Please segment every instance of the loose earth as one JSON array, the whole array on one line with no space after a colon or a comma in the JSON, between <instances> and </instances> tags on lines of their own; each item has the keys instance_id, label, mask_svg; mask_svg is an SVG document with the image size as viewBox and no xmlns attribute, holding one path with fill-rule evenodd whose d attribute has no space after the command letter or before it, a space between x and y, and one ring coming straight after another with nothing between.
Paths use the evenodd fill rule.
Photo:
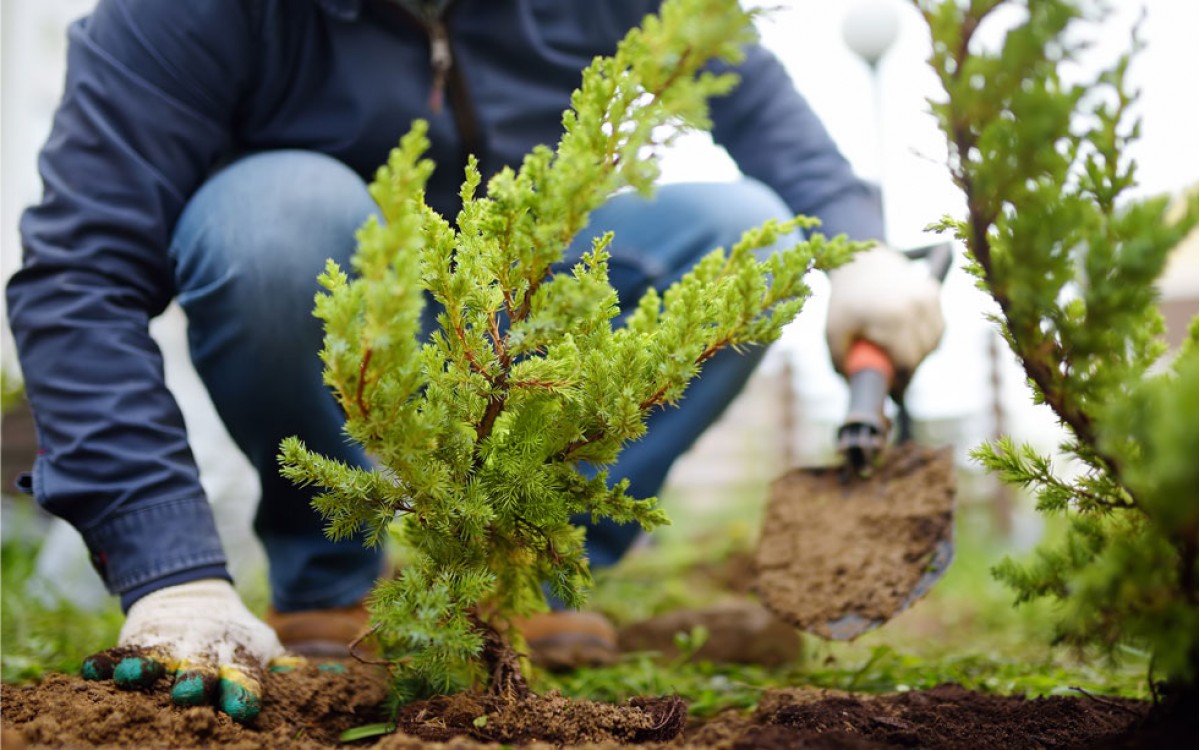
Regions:
<instances>
[{"instance_id":1,"label":"loose earth","mask_svg":"<svg viewBox=\"0 0 1200 750\"><path fill-rule=\"evenodd\" d=\"M623 706L572 700L553 694L511 704L481 694L444 697L407 706L397 715L397 732L348 744L338 742L343 730L387 720L381 707L386 696L384 676L374 668L351 662L344 671L323 670L311 664L288 673L269 675L262 714L251 724L242 726L206 707L179 708L169 704L167 679L146 692L123 692L110 685L61 674L49 675L36 685L2 687L3 748L170 748L219 747L240 750L295 748L302 750L348 747L387 749L533 747L746 749L751 748L969 748L973 749L1195 747L1195 719L1164 724L1145 702L1077 695L1031 699L981 694L953 685L880 697L803 688L769 690L753 713L729 711L707 720L688 719L685 702L673 697L636 699Z\"/></svg>"}]
</instances>

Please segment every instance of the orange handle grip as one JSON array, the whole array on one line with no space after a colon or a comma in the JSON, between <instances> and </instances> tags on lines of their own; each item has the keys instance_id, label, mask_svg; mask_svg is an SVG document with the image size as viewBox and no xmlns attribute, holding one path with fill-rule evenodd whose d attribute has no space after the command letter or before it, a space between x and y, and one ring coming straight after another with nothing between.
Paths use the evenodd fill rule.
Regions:
<instances>
[{"instance_id":1,"label":"orange handle grip","mask_svg":"<svg viewBox=\"0 0 1200 750\"><path fill-rule=\"evenodd\" d=\"M878 371L882 373L890 386L895 374L895 369L887 353L876 345L864 339L858 339L852 345L845 358L844 367L847 378L851 377L858 372L869 369Z\"/></svg>"}]
</instances>

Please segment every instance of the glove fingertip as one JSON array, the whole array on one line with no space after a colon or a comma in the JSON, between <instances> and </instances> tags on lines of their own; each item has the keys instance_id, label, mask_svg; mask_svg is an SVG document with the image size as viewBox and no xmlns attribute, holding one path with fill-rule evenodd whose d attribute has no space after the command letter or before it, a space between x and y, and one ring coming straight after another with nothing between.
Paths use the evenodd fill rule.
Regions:
<instances>
[{"instance_id":1,"label":"glove fingertip","mask_svg":"<svg viewBox=\"0 0 1200 750\"><path fill-rule=\"evenodd\" d=\"M112 679L116 661L108 652L100 652L86 658L81 667L81 677L85 680L94 681Z\"/></svg>"},{"instance_id":2,"label":"glove fingertip","mask_svg":"<svg viewBox=\"0 0 1200 750\"><path fill-rule=\"evenodd\" d=\"M113 682L121 689L145 689L151 686L160 678L164 676L166 671L162 662L150 655L127 656L115 665L112 675Z\"/></svg>"},{"instance_id":3,"label":"glove fingertip","mask_svg":"<svg viewBox=\"0 0 1200 750\"><path fill-rule=\"evenodd\" d=\"M182 706L195 706L207 704L211 701L217 687L219 679L216 670L206 665L192 665L184 664L177 673L171 692L171 699L174 704Z\"/></svg>"},{"instance_id":4,"label":"glove fingertip","mask_svg":"<svg viewBox=\"0 0 1200 750\"><path fill-rule=\"evenodd\" d=\"M236 667L224 666L220 669L219 686L219 709L237 722L244 723L253 719L261 712L261 685L257 680Z\"/></svg>"},{"instance_id":5,"label":"glove fingertip","mask_svg":"<svg viewBox=\"0 0 1200 750\"><path fill-rule=\"evenodd\" d=\"M245 723L254 719L261 712L261 698L240 685L230 686L222 681L221 694L219 705L221 711L229 715L231 719L240 723Z\"/></svg>"},{"instance_id":6,"label":"glove fingertip","mask_svg":"<svg viewBox=\"0 0 1200 750\"><path fill-rule=\"evenodd\" d=\"M273 659L270 664L269 670L274 673L284 673L289 672L306 664L306 660L304 657L288 654Z\"/></svg>"}]
</instances>

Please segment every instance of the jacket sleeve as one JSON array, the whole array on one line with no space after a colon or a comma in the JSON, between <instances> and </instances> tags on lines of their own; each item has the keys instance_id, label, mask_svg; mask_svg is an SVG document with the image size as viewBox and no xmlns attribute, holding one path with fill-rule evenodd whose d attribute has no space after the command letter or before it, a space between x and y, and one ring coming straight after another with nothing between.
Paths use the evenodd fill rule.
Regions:
<instances>
[{"instance_id":1,"label":"jacket sleeve","mask_svg":"<svg viewBox=\"0 0 1200 750\"><path fill-rule=\"evenodd\" d=\"M79 529L109 590L122 595L123 605L163 584L225 574L225 559L187 440L181 414L164 381L161 355L148 333L148 320L162 312L174 294L167 249L172 231L186 201L229 148L238 95L246 84L251 33L241 1L229 0L196 3L102 0L93 14L70 27L65 91L39 162L44 197L21 217L24 264L7 285L9 313L38 433L39 455L33 471L33 491L41 504Z\"/></svg>"},{"instance_id":2,"label":"jacket sleeve","mask_svg":"<svg viewBox=\"0 0 1200 750\"><path fill-rule=\"evenodd\" d=\"M714 140L726 148L743 173L764 183L778 192L793 211L821 219L821 233L831 236L843 233L858 241L883 238L882 212L876 189L856 176L817 116L796 88L778 59L759 44L751 44L745 60L733 70L742 80L729 95L711 101ZM729 71L728 65L713 68Z\"/></svg>"}]
</instances>

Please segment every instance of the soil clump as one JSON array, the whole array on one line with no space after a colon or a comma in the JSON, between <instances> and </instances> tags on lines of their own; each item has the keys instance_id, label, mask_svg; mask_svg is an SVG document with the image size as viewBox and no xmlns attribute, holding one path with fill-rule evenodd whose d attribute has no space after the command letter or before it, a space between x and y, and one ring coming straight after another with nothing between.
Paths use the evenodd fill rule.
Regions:
<instances>
[{"instance_id":1,"label":"soil clump","mask_svg":"<svg viewBox=\"0 0 1200 750\"><path fill-rule=\"evenodd\" d=\"M852 637L891 618L919 596L951 562L955 481L949 449L934 449L908 443L890 447L870 478L851 477L840 467L791 470L772 483L756 557L757 576L754 587L764 605L795 626L827 638ZM836 632L850 626L850 632Z\"/></svg>"}]
</instances>

